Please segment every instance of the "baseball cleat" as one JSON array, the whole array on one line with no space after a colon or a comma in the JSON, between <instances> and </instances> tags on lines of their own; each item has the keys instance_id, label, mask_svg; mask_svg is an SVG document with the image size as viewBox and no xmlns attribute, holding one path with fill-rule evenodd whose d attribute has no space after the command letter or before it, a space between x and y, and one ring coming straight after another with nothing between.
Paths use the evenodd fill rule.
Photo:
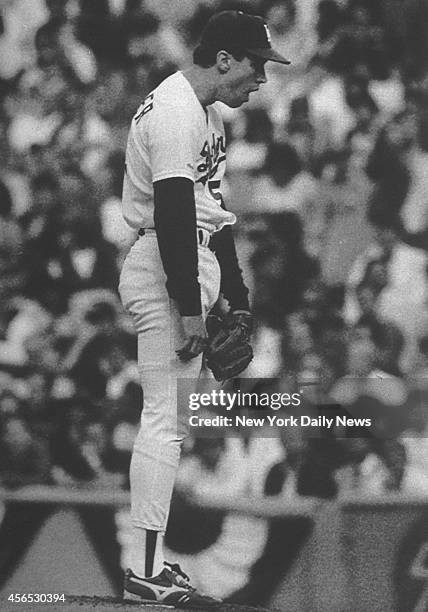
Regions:
<instances>
[{"instance_id":1,"label":"baseball cleat","mask_svg":"<svg viewBox=\"0 0 428 612\"><path fill-rule=\"evenodd\" d=\"M178 564L165 564L169 566L163 569L161 573L156 576L149 578L144 578L136 576L131 569L127 569L125 573L124 590L123 596L124 600L138 601L142 603L155 603L174 608L192 609L196 610L211 609L220 604L220 601L211 597L199 593L194 587L190 586L188 577L180 568Z\"/></svg>"}]
</instances>

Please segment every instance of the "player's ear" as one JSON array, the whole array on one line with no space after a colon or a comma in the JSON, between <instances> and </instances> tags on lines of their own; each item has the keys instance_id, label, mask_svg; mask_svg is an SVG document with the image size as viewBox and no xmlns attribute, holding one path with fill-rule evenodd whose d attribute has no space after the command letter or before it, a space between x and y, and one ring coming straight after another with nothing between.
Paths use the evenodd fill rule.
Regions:
<instances>
[{"instance_id":1,"label":"player's ear","mask_svg":"<svg viewBox=\"0 0 428 612\"><path fill-rule=\"evenodd\" d=\"M230 69L230 65L231 55L227 51L221 50L217 52L216 61L216 65L220 73L224 74L228 72Z\"/></svg>"}]
</instances>

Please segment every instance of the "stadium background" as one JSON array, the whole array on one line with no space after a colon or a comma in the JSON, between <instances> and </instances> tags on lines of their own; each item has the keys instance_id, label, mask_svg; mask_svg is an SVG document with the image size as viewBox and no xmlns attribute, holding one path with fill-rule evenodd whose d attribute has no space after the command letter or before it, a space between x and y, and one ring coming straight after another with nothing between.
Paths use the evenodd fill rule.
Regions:
<instances>
[{"instance_id":1,"label":"stadium background","mask_svg":"<svg viewBox=\"0 0 428 612\"><path fill-rule=\"evenodd\" d=\"M256 317L255 359L246 376L277 379L281 389L318 381L317 402L327 403L341 397L344 377L388 376L390 384L380 385L370 401L392 413L404 405L409 418L390 439L316 439L287 435L268 439L245 433L213 440L190 439L186 447L173 507L169 546L203 585L205 567L215 567L218 593L235 601L275 605L282 610L426 610L428 457L426 402L428 367L427 253L428 249L428 4L423 0L268 0L235 2L176 0L0 0L0 474L0 598L13 590L72 588L76 593L116 594L120 583L120 565L126 565L128 464L143 398L137 383L134 334L117 300L116 287L121 262L134 237L120 219L120 197L126 139L130 119L142 98L167 75L191 61L191 51L204 22L215 8L240 8L267 16L274 44L294 61L287 74L268 66L269 83L244 109L224 112L228 139L227 203L240 216L236 238Z\"/></svg>"}]
</instances>

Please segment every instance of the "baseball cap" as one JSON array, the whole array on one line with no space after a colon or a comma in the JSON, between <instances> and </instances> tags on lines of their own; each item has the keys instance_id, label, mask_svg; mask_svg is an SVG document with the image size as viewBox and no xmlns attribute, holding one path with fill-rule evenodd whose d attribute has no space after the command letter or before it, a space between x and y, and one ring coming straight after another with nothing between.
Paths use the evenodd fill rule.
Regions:
<instances>
[{"instance_id":1,"label":"baseball cap","mask_svg":"<svg viewBox=\"0 0 428 612\"><path fill-rule=\"evenodd\" d=\"M210 18L203 31L200 43L201 46L206 46L220 50L223 49L230 52L237 51L244 51L250 55L262 58L267 60L284 64L292 63L272 48L270 33L267 25L262 17L247 14L240 11L225 10L214 15Z\"/></svg>"}]
</instances>

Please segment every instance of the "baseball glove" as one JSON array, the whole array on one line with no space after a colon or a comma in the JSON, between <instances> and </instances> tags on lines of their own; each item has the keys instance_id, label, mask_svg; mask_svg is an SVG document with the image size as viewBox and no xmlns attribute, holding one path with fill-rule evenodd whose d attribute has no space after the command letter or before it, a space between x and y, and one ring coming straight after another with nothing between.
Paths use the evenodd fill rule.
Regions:
<instances>
[{"instance_id":1,"label":"baseball glove","mask_svg":"<svg viewBox=\"0 0 428 612\"><path fill-rule=\"evenodd\" d=\"M215 315L209 315L206 322L208 337L208 346L205 352L206 362L207 366L211 369L216 380L223 381L234 377L240 374L249 364L253 358L253 352L249 340L251 329L251 315L248 313L232 313L224 317L220 317Z\"/></svg>"}]
</instances>

